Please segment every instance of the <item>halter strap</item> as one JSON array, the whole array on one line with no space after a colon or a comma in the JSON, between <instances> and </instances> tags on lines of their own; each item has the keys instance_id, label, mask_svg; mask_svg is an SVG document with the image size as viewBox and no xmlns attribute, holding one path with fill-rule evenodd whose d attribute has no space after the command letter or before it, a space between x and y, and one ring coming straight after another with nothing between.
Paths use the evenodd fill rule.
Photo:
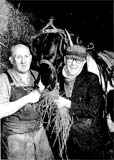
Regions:
<instances>
[{"instance_id":1,"label":"halter strap","mask_svg":"<svg viewBox=\"0 0 114 160\"><path fill-rule=\"evenodd\" d=\"M12 82L13 84L13 80L10 74L8 73L10 72L5 71L4 73L6 74L11 85ZM36 80L36 79L32 71L30 69L30 72L34 79Z\"/></svg>"},{"instance_id":2,"label":"halter strap","mask_svg":"<svg viewBox=\"0 0 114 160\"><path fill-rule=\"evenodd\" d=\"M56 74L56 72L55 68L52 64L52 63L45 59L42 59L40 62L40 64L44 64L42 63L47 64L49 65L51 69L53 69ZM56 75L56 81L57 79L57 73Z\"/></svg>"}]
</instances>

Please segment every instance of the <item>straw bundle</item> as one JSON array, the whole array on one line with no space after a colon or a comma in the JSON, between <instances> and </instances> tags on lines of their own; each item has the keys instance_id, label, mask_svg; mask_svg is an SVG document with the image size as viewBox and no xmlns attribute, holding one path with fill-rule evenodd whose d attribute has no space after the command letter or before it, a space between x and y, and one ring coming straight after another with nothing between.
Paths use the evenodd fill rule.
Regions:
<instances>
[{"instance_id":1,"label":"straw bundle","mask_svg":"<svg viewBox=\"0 0 114 160\"><path fill-rule=\"evenodd\" d=\"M62 157L63 150L65 149L67 140L69 136L70 129L73 121L72 120L66 108L60 109L59 108L54 102L58 97L59 96L59 92L58 89L55 88L53 91L44 90L44 92L43 92L40 100L38 104L38 107L40 114L41 112L42 122L43 123L47 123L47 128L46 128L48 131L48 127L54 122L54 127L53 125L52 133L50 134L56 133L56 137L54 141L54 142L53 146L58 138L59 144L59 148L60 156ZM47 122L44 121L44 118L46 114L48 115L48 119Z\"/></svg>"}]
</instances>

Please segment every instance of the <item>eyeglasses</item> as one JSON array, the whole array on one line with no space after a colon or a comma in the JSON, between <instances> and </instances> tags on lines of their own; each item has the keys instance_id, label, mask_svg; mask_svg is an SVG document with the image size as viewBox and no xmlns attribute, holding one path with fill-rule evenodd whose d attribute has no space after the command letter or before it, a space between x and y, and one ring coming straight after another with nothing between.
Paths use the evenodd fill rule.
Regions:
<instances>
[{"instance_id":1,"label":"eyeglasses","mask_svg":"<svg viewBox=\"0 0 114 160\"><path fill-rule=\"evenodd\" d=\"M71 64L72 63L75 61L75 63L79 64L83 61L79 60L70 58L67 58L67 62Z\"/></svg>"}]
</instances>

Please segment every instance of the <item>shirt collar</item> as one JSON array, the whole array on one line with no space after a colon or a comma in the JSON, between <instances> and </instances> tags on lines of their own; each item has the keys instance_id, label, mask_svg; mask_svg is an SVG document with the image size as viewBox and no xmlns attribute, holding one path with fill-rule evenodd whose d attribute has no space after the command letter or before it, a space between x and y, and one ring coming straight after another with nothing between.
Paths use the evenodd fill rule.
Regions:
<instances>
[{"instance_id":1,"label":"shirt collar","mask_svg":"<svg viewBox=\"0 0 114 160\"><path fill-rule=\"evenodd\" d=\"M26 83L22 82L22 78L21 77L15 70L11 69L10 69L8 70L11 75L12 78L14 82L15 83L19 85L23 85L27 86L25 85L29 86L33 85L34 81L33 82L33 78L29 70L28 77L28 84L24 84Z\"/></svg>"},{"instance_id":2,"label":"shirt collar","mask_svg":"<svg viewBox=\"0 0 114 160\"><path fill-rule=\"evenodd\" d=\"M68 76L66 72L66 68L65 70L66 66L64 66L62 70L62 73L65 78L66 79L70 81L75 79L76 77L76 75L72 76Z\"/></svg>"}]
</instances>

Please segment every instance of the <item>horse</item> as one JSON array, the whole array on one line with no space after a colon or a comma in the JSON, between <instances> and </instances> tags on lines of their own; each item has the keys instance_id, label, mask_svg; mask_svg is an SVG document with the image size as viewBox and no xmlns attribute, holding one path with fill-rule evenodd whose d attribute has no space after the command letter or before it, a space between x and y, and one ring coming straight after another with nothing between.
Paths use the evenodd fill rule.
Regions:
<instances>
[{"instance_id":1,"label":"horse","mask_svg":"<svg viewBox=\"0 0 114 160\"><path fill-rule=\"evenodd\" d=\"M38 65L36 67L38 71L39 69L39 75L36 83L38 83L40 79L41 81L45 87L46 88L49 90L53 90L55 87L57 83L60 72L64 64L64 57L66 49L70 44L71 40L69 35L70 35L67 30L59 29L54 26L53 23L52 19L50 19L49 23L42 29L41 29L39 33L33 37L32 45L32 49L34 54L35 60L37 60L36 64Z\"/></svg>"},{"instance_id":2,"label":"horse","mask_svg":"<svg viewBox=\"0 0 114 160\"><path fill-rule=\"evenodd\" d=\"M39 73L36 81L35 82L35 86L39 88L39 84L42 84L45 89L46 93L44 96L44 91L41 95L41 99L38 104L40 109L39 108L40 112L43 112L41 117L43 117L42 122L44 127L50 144L53 154L57 159L61 159L63 155L60 155L60 146L59 137L60 131L58 135L54 131L53 133L53 129L55 125L54 121L57 113L55 104L53 103L53 99L56 98L57 94L59 94L59 81L61 72L64 65L64 57L66 50L68 46L72 45L72 43L70 35L66 29L62 29L56 28L53 24L53 19L50 19L50 20L44 28L40 30L38 34L33 37L32 43L32 47L34 62L34 67ZM48 111L47 110L47 106L49 106ZM50 97L47 100L46 97ZM49 102L51 101L52 103Z\"/></svg>"}]
</instances>

